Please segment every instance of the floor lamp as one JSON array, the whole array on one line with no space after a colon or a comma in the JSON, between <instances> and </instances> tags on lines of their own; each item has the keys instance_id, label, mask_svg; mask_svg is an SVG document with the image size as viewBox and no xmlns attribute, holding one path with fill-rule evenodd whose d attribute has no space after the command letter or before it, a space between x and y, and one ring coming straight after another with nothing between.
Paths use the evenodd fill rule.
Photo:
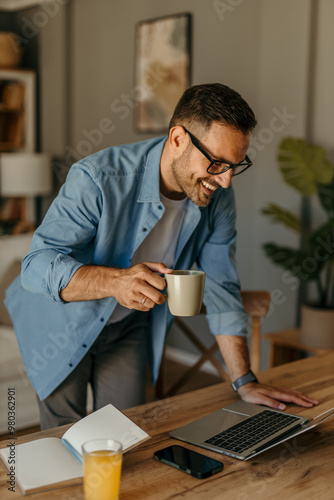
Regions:
<instances>
[{"instance_id":1,"label":"floor lamp","mask_svg":"<svg viewBox=\"0 0 334 500\"><path fill-rule=\"evenodd\" d=\"M36 214L29 218L29 201L39 196L45 196L51 194L52 190L52 181L51 156L46 153L4 153L0 155L0 196L7 201L7 210L3 210L1 217L1 222L14 221L14 225L11 230L11 234L16 234L35 230Z\"/></svg>"}]
</instances>

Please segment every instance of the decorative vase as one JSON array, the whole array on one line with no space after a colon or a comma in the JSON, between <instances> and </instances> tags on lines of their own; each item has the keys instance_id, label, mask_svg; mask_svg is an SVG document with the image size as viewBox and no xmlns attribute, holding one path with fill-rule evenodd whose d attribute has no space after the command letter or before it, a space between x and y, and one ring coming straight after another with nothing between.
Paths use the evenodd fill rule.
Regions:
<instances>
[{"instance_id":1,"label":"decorative vase","mask_svg":"<svg viewBox=\"0 0 334 500\"><path fill-rule=\"evenodd\" d=\"M334 349L334 309L328 309L320 308L310 304L303 304L301 310L301 331L302 339L307 346L323 349L329 348L330 349Z\"/></svg>"},{"instance_id":2,"label":"decorative vase","mask_svg":"<svg viewBox=\"0 0 334 500\"><path fill-rule=\"evenodd\" d=\"M8 32L0 32L0 68L5 69L15 68L19 66L22 56L22 46L20 45L18 37L14 33Z\"/></svg>"}]
</instances>

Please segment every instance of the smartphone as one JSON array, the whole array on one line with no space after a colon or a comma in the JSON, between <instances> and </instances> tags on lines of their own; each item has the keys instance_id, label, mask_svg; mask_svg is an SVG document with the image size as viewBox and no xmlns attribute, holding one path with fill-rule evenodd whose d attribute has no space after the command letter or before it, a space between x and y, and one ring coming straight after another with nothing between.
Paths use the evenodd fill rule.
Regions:
<instances>
[{"instance_id":1,"label":"smartphone","mask_svg":"<svg viewBox=\"0 0 334 500\"><path fill-rule=\"evenodd\" d=\"M206 478L218 472L222 471L224 466L222 462L216 460L178 445L174 445L163 449L159 450L154 453L154 458L159 461L185 472L197 478L202 479Z\"/></svg>"}]
</instances>

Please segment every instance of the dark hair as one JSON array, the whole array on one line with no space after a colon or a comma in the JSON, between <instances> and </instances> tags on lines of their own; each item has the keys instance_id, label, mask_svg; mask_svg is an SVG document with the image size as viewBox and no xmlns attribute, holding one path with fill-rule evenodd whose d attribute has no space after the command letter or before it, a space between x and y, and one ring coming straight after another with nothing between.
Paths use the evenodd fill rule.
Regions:
<instances>
[{"instance_id":1,"label":"dark hair","mask_svg":"<svg viewBox=\"0 0 334 500\"><path fill-rule=\"evenodd\" d=\"M183 94L177 104L169 125L169 129L177 125L191 125L196 123L206 129L210 127L211 123L215 121L237 129L241 131L245 134L252 131L255 127L257 123L254 113L250 107L240 94L227 86L220 83L211 83L189 87Z\"/></svg>"}]
</instances>

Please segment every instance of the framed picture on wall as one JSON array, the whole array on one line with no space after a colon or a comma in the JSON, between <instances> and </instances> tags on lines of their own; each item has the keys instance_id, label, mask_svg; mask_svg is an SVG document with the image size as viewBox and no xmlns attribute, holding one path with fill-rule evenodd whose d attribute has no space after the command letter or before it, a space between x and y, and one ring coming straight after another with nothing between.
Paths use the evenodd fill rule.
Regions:
<instances>
[{"instance_id":1,"label":"framed picture on wall","mask_svg":"<svg viewBox=\"0 0 334 500\"><path fill-rule=\"evenodd\" d=\"M176 104L185 89L190 86L191 55L191 14L185 13L141 22L136 25L135 60L135 87L133 91L133 96L136 103L135 114L135 128L137 132L156 133L163 133L167 131L169 122Z\"/></svg>"}]
</instances>

